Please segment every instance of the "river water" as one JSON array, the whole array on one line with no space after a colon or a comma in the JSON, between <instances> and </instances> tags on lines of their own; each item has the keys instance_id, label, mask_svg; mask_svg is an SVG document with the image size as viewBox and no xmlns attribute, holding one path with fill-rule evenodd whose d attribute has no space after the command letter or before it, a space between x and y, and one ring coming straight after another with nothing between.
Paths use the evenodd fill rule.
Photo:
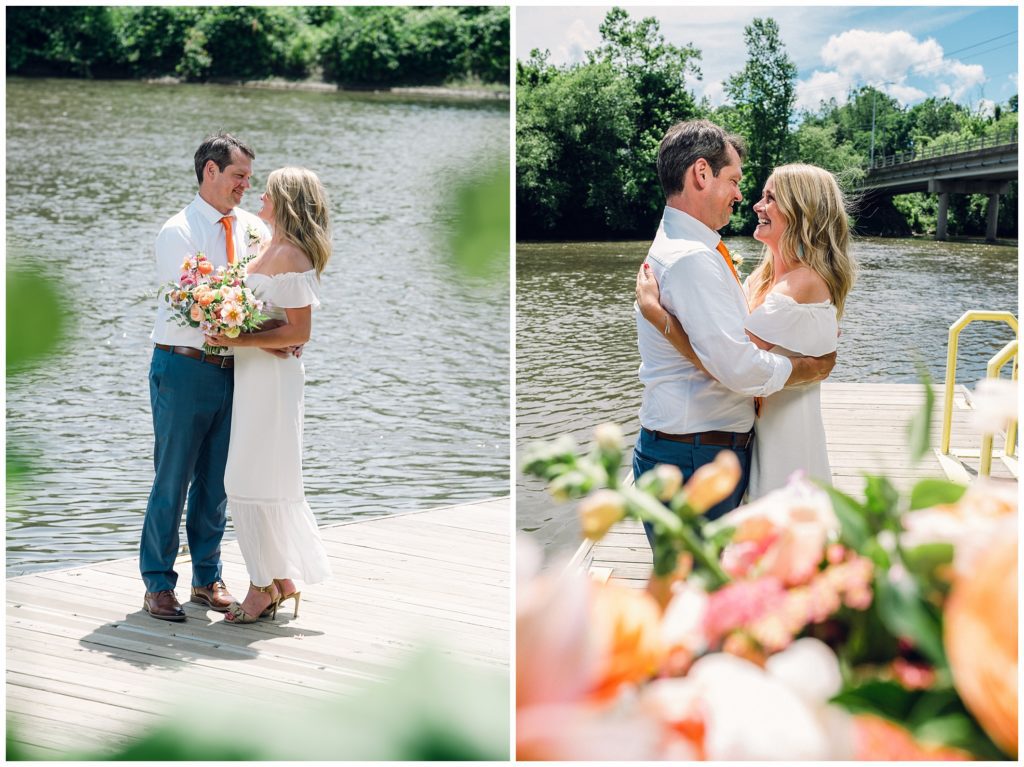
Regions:
<instances>
[{"instance_id":1,"label":"river water","mask_svg":"<svg viewBox=\"0 0 1024 767\"><path fill-rule=\"evenodd\" d=\"M646 255L650 242L572 243L519 243L516 250L516 392L517 450L532 441L569 433L581 444L589 442L594 426L610 420L622 425L630 445L635 438L641 393L633 304L636 271ZM915 359L923 363L938 384L944 380L948 327L970 308L1018 312L1018 249L1014 246L940 242L930 240L862 238L855 241L854 253L860 265L860 276L846 306L833 381L871 383L916 383ZM549 556L574 549L579 541L572 503L555 504L539 480L517 476L517 526L545 548ZM1007 326L975 322L960 335L957 381L971 386L985 376L986 362L1014 336ZM741 273L744 277L760 258L761 245L751 238L727 238L728 250L745 258Z\"/></svg>"},{"instance_id":2,"label":"river water","mask_svg":"<svg viewBox=\"0 0 1024 767\"><path fill-rule=\"evenodd\" d=\"M508 103L144 83L7 79L7 260L39 259L59 273L76 316L66 350L40 368L7 378L7 441L33 464L21 487L8 486L7 575L134 555L152 477L152 432L147 379L155 305L152 245L162 223L191 200L197 188L191 159L202 138L225 127L256 148L255 178L241 206L254 212L268 171L285 164L305 165L319 174L330 196L335 251L322 279L323 305L314 315L313 337L304 355L307 376L304 469L309 502L321 524L509 494L509 281L469 282L454 272L442 246L453 220L445 195L453 177L508 158Z\"/></svg>"}]
</instances>

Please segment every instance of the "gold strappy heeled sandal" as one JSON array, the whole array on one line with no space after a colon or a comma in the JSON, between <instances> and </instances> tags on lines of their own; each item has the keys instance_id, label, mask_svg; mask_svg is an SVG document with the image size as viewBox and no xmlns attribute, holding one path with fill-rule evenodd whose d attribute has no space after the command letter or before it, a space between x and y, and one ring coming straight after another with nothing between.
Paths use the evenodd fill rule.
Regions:
<instances>
[{"instance_id":1,"label":"gold strappy heeled sandal","mask_svg":"<svg viewBox=\"0 0 1024 767\"><path fill-rule=\"evenodd\" d=\"M279 595L278 602L280 604L290 599L294 601L293 612L293 617L297 619L300 600L301 596L301 592L297 590L285 595L281 584L283 579L274 579L273 583L277 586Z\"/></svg>"},{"instance_id":2,"label":"gold strappy heeled sandal","mask_svg":"<svg viewBox=\"0 0 1024 767\"><path fill-rule=\"evenodd\" d=\"M234 624L251 624L269 615L272 619L276 617L276 612L281 600L280 590L277 590L277 599L273 598L276 588L274 582L266 586L260 587L250 582L250 588L263 593L270 593L272 600L268 607L259 614L254 616L247 614L239 602L232 602L225 611L234 617L230 621L225 617L225 623Z\"/></svg>"}]
</instances>

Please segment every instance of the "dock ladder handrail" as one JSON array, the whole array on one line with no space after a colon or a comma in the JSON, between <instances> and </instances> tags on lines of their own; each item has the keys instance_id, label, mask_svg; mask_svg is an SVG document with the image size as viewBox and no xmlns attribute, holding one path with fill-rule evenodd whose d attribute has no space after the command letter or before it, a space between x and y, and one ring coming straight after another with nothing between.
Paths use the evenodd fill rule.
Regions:
<instances>
[{"instance_id":1,"label":"dock ladder handrail","mask_svg":"<svg viewBox=\"0 0 1024 767\"><path fill-rule=\"evenodd\" d=\"M1017 318L1010 312L971 310L967 312L951 325L949 329L943 415L943 424L940 451L942 455L950 455L950 445L953 402L959 334L968 325L977 321L1003 322L1009 325L1017 338L1011 341L987 363L987 378L998 378L1000 372L1007 362L1012 361L1011 380L1018 380L1018 352L1019 332ZM979 475L988 476L991 470L992 444L993 440L992 434L985 434L983 438L980 456ZM1007 427L1004 455L1010 457L1014 456L1016 439L1016 420Z\"/></svg>"}]
</instances>

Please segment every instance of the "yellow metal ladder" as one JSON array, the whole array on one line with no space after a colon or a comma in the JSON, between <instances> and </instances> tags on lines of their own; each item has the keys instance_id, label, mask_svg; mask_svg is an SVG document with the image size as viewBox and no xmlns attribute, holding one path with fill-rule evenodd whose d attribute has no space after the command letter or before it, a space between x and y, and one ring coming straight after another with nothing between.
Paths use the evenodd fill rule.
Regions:
<instances>
[{"instance_id":1,"label":"yellow metal ladder","mask_svg":"<svg viewBox=\"0 0 1024 767\"><path fill-rule=\"evenodd\" d=\"M979 460L978 476L990 476L993 453L993 434L983 434L981 450L959 450L951 453L950 446L959 333L971 323L978 321L1002 322L1010 326L1016 337L991 358L987 365L987 378L992 379L999 378L1001 369L1012 360L1011 381L1018 381L1018 347L1019 335L1017 318L1011 313L973 310L965 313L949 329L941 445L936 454L948 477L953 480L967 482L971 478L959 458L978 456ZM1017 422L1013 421L1007 428L1004 451L997 453L1014 477L1018 477L1018 465L1014 458L1016 449Z\"/></svg>"}]
</instances>

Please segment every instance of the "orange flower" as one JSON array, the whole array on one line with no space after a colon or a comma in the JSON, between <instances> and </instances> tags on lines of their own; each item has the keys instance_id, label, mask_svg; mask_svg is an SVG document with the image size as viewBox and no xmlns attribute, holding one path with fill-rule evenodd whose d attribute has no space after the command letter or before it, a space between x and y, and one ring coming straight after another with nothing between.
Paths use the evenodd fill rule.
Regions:
<instances>
[{"instance_id":1,"label":"orange flower","mask_svg":"<svg viewBox=\"0 0 1024 767\"><path fill-rule=\"evenodd\" d=\"M986 548L986 555L975 560L972 573L964 573L957 579L945 608L945 644L956 688L967 706L994 742L1007 753L1016 758L1018 751L1018 693L1017 689L1018 647L1017 611L1018 599L1017 566L1017 544L1015 539L995 536Z\"/></svg>"},{"instance_id":2,"label":"orange flower","mask_svg":"<svg viewBox=\"0 0 1024 767\"><path fill-rule=\"evenodd\" d=\"M738 458L732 451L722 450L716 456L714 461L697 469L686 484L685 489L687 501L695 513L702 514L729 496L741 478L741 469Z\"/></svg>"},{"instance_id":3,"label":"orange flower","mask_svg":"<svg viewBox=\"0 0 1024 767\"><path fill-rule=\"evenodd\" d=\"M197 271L203 275L207 275L213 272L214 268L212 264L208 261L204 259L200 261L197 266Z\"/></svg>"},{"instance_id":4,"label":"orange flower","mask_svg":"<svg viewBox=\"0 0 1024 767\"><path fill-rule=\"evenodd\" d=\"M209 287L201 286L194 291L193 296L196 301L200 306L205 307L212 303L214 300L214 293Z\"/></svg>"},{"instance_id":5,"label":"orange flower","mask_svg":"<svg viewBox=\"0 0 1024 767\"><path fill-rule=\"evenodd\" d=\"M868 715L856 715L854 719L855 760L862 761L959 761L971 759L968 753L955 748L920 744L914 740L910 733L897 725L879 717Z\"/></svg>"},{"instance_id":6,"label":"orange flower","mask_svg":"<svg viewBox=\"0 0 1024 767\"><path fill-rule=\"evenodd\" d=\"M666 649L662 641L660 627L661 611L656 601L647 592L614 585L602 584L594 588L591 616L591 631L600 648L599 654L603 665L593 692L598 697L611 697L621 685L644 682L652 677L661 666L666 654Z\"/></svg>"}]
</instances>

